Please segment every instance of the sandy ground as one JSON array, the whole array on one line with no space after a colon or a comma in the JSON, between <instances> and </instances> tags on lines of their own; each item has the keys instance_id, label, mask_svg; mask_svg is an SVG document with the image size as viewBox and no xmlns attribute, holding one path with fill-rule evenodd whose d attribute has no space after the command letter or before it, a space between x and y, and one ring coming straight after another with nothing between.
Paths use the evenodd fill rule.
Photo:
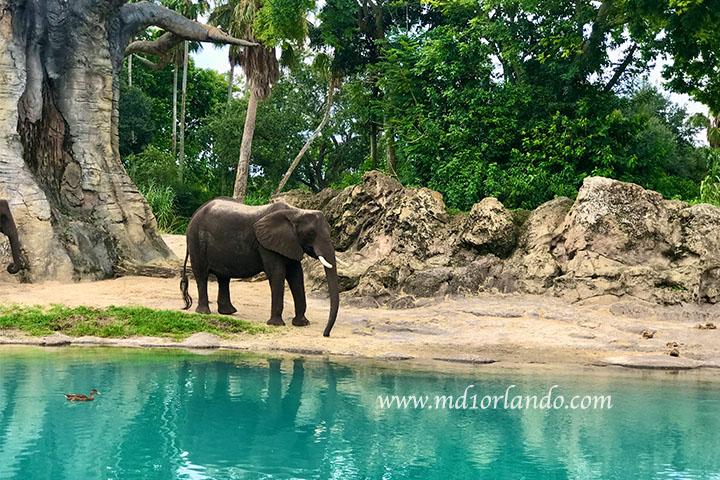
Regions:
<instances>
[{"instance_id":1,"label":"sandy ground","mask_svg":"<svg viewBox=\"0 0 720 480\"><path fill-rule=\"evenodd\" d=\"M329 309L328 299L309 294L307 318L312 322L307 328L289 325L294 312L291 294L286 289L284 317L288 325L279 329L278 333L222 339L220 346L258 352L283 351L308 355L341 355L393 360L409 359L428 361L440 358L444 361L480 363L488 361L528 364L622 365L633 367L677 369L701 367L720 368L720 329L701 329L697 327L720 318L720 306L707 305L659 306L631 298L599 297L572 305L554 297L489 294L468 298L424 299L417 308L398 310L369 307L353 298L343 296L337 322L329 339L322 336ZM0 284L0 303L108 306L137 305L161 309L182 309L178 278L124 277L106 281L82 283ZM232 281L231 298L238 311L234 316L263 323L269 318L270 292L267 282ZM184 237L165 238L180 257L184 257ZM16 343L24 341L17 332L0 332L0 343ZM676 342L680 357L669 356L668 342ZM130 339L121 344L129 346L147 345ZM210 297L216 298L217 284L211 283ZM195 301L198 293L191 279L190 290ZM653 332L652 338L644 338L643 331ZM154 344L165 344L168 340L159 340Z\"/></svg>"}]
</instances>

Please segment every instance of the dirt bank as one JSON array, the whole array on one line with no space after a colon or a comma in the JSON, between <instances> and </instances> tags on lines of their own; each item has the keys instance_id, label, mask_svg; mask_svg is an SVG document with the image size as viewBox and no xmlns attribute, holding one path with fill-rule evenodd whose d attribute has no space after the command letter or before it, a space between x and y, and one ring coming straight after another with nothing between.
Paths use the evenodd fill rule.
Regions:
<instances>
[{"instance_id":1,"label":"dirt bank","mask_svg":"<svg viewBox=\"0 0 720 480\"><path fill-rule=\"evenodd\" d=\"M642 367L669 368L720 367L720 330L700 329L696 327L718 317L718 307L711 305L695 305L664 307L634 299L605 296L570 305L557 298L539 296L486 294L469 298L424 299L418 307L410 309L373 308L349 298L343 298L340 314L331 338L321 337L328 313L328 301L322 298L308 298L308 317L312 322L309 327L284 326L279 333L220 340L220 346L262 352L281 350L311 355L347 355L392 360L411 358L425 361L440 358L457 361L597 365L607 362ZM180 309L182 305L177 279L161 279L145 277L126 277L99 282L69 284L53 283L31 284L1 284L0 303L82 305L101 306L134 304L159 309ZM231 284L232 297L240 318L264 323L269 316L269 288L266 282L235 282ZM96 342L132 346L165 345L169 340L149 339L103 340L83 338L80 343ZM16 332L0 332L0 344L27 341L27 337ZM291 297L286 291L285 317L288 322L294 312ZM669 357L667 342L677 342L680 357ZM211 299L216 295L216 285L212 284ZM644 338L643 331L652 332L652 338ZM183 245L170 242L176 249ZM28 340L42 343L42 339Z\"/></svg>"}]
</instances>

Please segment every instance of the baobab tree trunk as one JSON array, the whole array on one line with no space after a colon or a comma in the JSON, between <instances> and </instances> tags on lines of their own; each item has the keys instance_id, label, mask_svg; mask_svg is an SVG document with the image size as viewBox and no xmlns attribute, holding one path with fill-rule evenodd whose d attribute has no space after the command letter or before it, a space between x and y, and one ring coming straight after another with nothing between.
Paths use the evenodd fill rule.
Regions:
<instances>
[{"instance_id":1,"label":"baobab tree trunk","mask_svg":"<svg viewBox=\"0 0 720 480\"><path fill-rule=\"evenodd\" d=\"M122 262L141 263L173 256L157 233L156 221L147 203L126 173L120 161L118 146L118 116L119 74L125 55L141 52L160 55L184 39L243 45L248 43L227 36L215 28L196 23L157 5L143 2L127 5L121 0L0 0L0 197L8 200L20 234L20 240L30 268L24 274L24 280L103 278L113 275L115 267ZM157 25L169 32L157 40L128 43L131 35L151 25Z\"/></svg>"}]
</instances>

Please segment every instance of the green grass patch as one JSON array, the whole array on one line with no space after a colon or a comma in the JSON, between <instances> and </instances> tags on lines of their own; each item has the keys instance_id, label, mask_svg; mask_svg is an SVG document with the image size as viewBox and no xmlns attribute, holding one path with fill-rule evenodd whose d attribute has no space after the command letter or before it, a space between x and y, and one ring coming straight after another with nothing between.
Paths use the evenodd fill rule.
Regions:
<instances>
[{"instance_id":1,"label":"green grass patch","mask_svg":"<svg viewBox=\"0 0 720 480\"><path fill-rule=\"evenodd\" d=\"M256 334L273 332L275 328L240 319L217 315L203 315L170 310L156 310L138 306L116 307L112 306L105 309L86 307L71 308L57 305L39 306L0 305L0 329L17 328L35 336L40 336L60 332L71 336L126 337L136 335L144 336L169 337L180 340L198 332L204 332L222 336L233 334Z\"/></svg>"}]
</instances>

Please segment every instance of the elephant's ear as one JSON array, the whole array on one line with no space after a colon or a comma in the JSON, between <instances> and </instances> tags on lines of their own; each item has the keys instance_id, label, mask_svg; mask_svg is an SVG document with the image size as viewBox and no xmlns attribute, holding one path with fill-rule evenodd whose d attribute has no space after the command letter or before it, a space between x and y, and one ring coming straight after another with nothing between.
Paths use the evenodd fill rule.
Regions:
<instances>
[{"instance_id":1,"label":"elephant's ear","mask_svg":"<svg viewBox=\"0 0 720 480\"><path fill-rule=\"evenodd\" d=\"M259 242L264 248L278 253L286 257L299 261L302 259L304 253L300 245L297 233L294 225L288 217L286 211L278 211L267 215L254 224L255 233Z\"/></svg>"}]
</instances>

